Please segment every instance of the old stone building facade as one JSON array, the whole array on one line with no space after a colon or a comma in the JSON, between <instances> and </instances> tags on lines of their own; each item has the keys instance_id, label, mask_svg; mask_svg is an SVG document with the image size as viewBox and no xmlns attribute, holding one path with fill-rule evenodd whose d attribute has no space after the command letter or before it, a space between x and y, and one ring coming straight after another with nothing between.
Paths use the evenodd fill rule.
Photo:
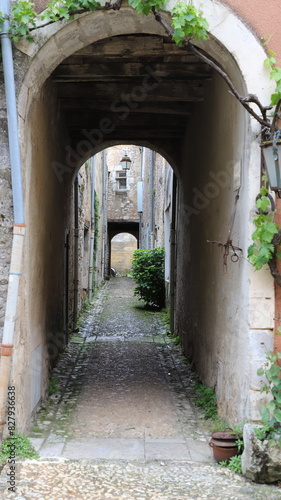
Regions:
<instances>
[{"instance_id":1,"label":"old stone building facade","mask_svg":"<svg viewBox=\"0 0 281 500\"><path fill-rule=\"evenodd\" d=\"M13 83L10 78L5 89L3 68L0 64L0 230L1 234L0 281L1 372L0 401L1 421L6 403L6 389L9 382L17 387L17 419L19 429L25 429L37 404L46 393L50 363L67 340L66 310L74 310L74 280L67 287L66 270L68 256L72 262L76 256L72 230L79 232L87 256L90 236L90 203L84 199L84 213L79 212L79 203L84 195L82 186L92 182L86 168L79 181L79 170L86 161L99 154L99 185L97 191L101 207L105 207L105 186L109 183L122 185L122 177L106 178L106 155L100 152L114 146L137 145L136 162L141 161L139 148L143 148L143 178L138 180L145 186L141 222L139 212L132 214L123 193L118 194L123 203L124 221L132 223L130 235L141 227L140 246L170 245L167 260L172 326L203 381L216 389L221 414L230 422L259 419L261 399L256 371L263 361L267 349L278 348L274 319L280 317L279 302L280 290L276 291L268 268L255 272L246 258L253 228L252 223L261 175L260 126L232 95L222 77L198 57L173 43L162 26L151 16L141 16L125 3L119 10L89 12L35 30L32 45L21 39L13 48L16 89L16 112L19 134L8 135L6 96ZM268 42L280 61L279 1L206 0L202 6L209 25L209 39L196 45L221 67L232 81L240 95L256 94L263 105L268 105L274 85L264 65L266 53L260 37L273 33ZM105 278L108 249L107 232L121 230L108 225L102 212L100 223L100 253L97 258L100 280ZM226 244L235 203L236 211L230 239L244 252L238 262L224 261L216 242ZM76 301L79 309L89 275L87 257L78 267L80 289ZM13 161L9 161L9 152L16 152L18 136L22 180L14 175ZM153 212L148 200L158 193L165 211ZM73 218L78 194L78 226ZM67 257L66 241L69 237L72 247ZM165 234L158 222L164 220ZM45 4L42 0L36 5L42 9Z\"/></svg>"}]
</instances>

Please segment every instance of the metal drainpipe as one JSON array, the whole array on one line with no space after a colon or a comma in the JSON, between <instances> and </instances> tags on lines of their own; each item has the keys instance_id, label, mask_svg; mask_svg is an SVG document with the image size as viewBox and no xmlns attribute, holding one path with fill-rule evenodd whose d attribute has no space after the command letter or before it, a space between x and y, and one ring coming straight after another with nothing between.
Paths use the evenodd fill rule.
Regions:
<instances>
[{"instance_id":1,"label":"metal drainpipe","mask_svg":"<svg viewBox=\"0 0 281 500\"><path fill-rule=\"evenodd\" d=\"M175 175L173 172L172 200L172 214L170 234L170 246L171 244L170 253L170 328L172 333L174 333L175 299L175 274L176 252L176 200L177 184L177 180Z\"/></svg>"},{"instance_id":2,"label":"metal drainpipe","mask_svg":"<svg viewBox=\"0 0 281 500\"><path fill-rule=\"evenodd\" d=\"M79 190L78 177L79 173L77 173L74 184L74 293L73 316L73 330L77 329L76 328L78 316L78 282L79 284L78 275L78 269L79 261L78 263L79 255L78 251L79 249L79 224L78 209L79 211L78 202L78 196Z\"/></svg>"},{"instance_id":3,"label":"metal drainpipe","mask_svg":"<svg viewBox=\"0 0 281 500\"><path fill-rule=\"evenodd\" d=\"M106 243L105 241L106 233L106 182L107 169L106 160L106 150L104 150L103 153L103 161L102 182L102 261L101 265L102 279L105 279L106 275L105 270L106 248Z\"/></svg>"},{"instance_id":4,"label":"metal drainpipe","mask_svg":"<svg viewBox=\"0 0 281 500\"><path fill-rule=\"evenodd\" d=\"M154 247L154 210L155 196L154 192L155 174L155 152L151 150L151 186L150 184L151 190L151 197L150 218L150 231L151 237L150 248L153 249Z\"/></svg>"},{"instance_id":5,"label":"metal drainpipe","mask_svg":"<svg viewBox=\"0 0 281 500\"><path fill-rule=\"evenodd\" d=\"M3 64L8 126L9 150L10 155L12 186L14 215L14 223L10 270L9 275L7 298L2 343L0 349L0 444L2 440L5 421L8 388L9 384L12 352L13 348L15 325L17 314L18 294L20 278L22 271L22 260L25 231L23 194L20 153L15 86L12 47L12 43L8 33L9 28L10 0L2 0L1 5L1 9L5 20L3 24L1 35L2 58Z\"/></svg>"},{"instance_id":6,"label":"metal drainpipe","mask_svg":"<svg viewBox=\"0 0 281 500\"><path fill-rule=\"evenodd\" d=\"M143 213L141 212L139 212L139 235L138 248L143 248L142 239L142 223ZM143 182L143 168L144 152L144 148L142 147L140 147L140 182Z\"/></svg>"},{"instance_id":7,"label":"metal drainpipe","mask_svg":"<svg viewBox=\"0 0 281 500\"><path fill-rule=\"evenodd\" d=\"M88 297L91 302L93 294L93 276L94 254L94 246L95 224L95 179L96 159L95 155L92 159L92 170L91 199L91 221L90 252L89 271L88 288L89 292L88 293Z\"/></svg>"}]
</instances>

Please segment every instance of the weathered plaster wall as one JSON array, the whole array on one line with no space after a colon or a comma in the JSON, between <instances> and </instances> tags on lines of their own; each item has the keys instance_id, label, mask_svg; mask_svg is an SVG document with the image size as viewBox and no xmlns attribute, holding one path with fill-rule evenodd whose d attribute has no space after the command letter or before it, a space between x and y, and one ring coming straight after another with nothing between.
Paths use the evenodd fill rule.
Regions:
<instances>
[{"instance_id":1,"label":"weathered plaster wall","mask_svg":"<svg viewBox=\"0 0 281 500\"><path fill-rule=\"evenodd\" d=\"M66 201L70 193L68 186L58 178L52 166L54 160L59 161L61 157L60 147L64 144L63 129L59 113L57 109L56 94L54 88L47 82L35 100L28 118L29 122L22 132L23 144L22 154L25 195L26 235L24 253L23 274L20 287L19 308L13 361L12 380L19 389L17 393L17 419L19 428L24 429L29 423L29 416L45 393L48 382L48 368L54 361L65 340L63 331L64 303L64 242L65 229L69 226L66 209Z\"/></svg>"},{"instance_id":2,"label":"weathered plaster wall","mask_svg":"<svg viewBox=\"0 0 281 500\"><path fill-rule=\"evenodd\" d=\"M199 105L193 117L186 139L187 146L185 164L180 183L177 282L177 330L183 339L186 351L191 357L203 381L215 388L222 415L232 422L247 418L256 419L258 414L256 406L257 376L257 354L272 346L273 308L272 280L266 275L257 277L257 283L250 283L251 269L246 259L249 235L245 218L249 208L249 143L246 138L247 117L242 109L228 93L225 83L217 76L207 88L204 105ZM227 242L237 192L235 178L240 171L241 165L240 194L231 239L235 246L242 248L243 253L238 262L231 262L231 250L227 260L227 268L223 267L223 249L207 241ZM254 304L254 309L269 306L262 320L264 330L256 331L258 321L253 325L249 296L254 289L254 297L258 297L259 282L266 288L268 299Z\"/></svg>"},{"instance_id":3,"label":"weathered plaster wall","mask_svg":"<svg viewBox=\"0 0 281 500\"><path fill-rule=\"evenodd\" d=\"M260 0L258 3L254 0L247 0L246 2L243 0L224 0L222 3L229 6L233 11L237 13L242 20L249 25L249 26L256 34L258 38L265 37L267 40L267 44L270 49L276 52L280 65L281 63L281 43L280 20L281 8L279 0L272 0L269 2L266 0Z\"/></svg>"},{"instance_id":4,"label":"weathered plaster wall","mask_svg":"<svg viewBox=\"0 0 281 500\"><path fill-rule=\"evenodd\" d=\"M165 186L165 181L167 173L168 163L160 154L147 148L143 148L143 172L142 176L143 186L143 211L141 217L141 235L140 248L152 248L162 246L164 245L164 208Z\"/></svg>"}]
</instances>

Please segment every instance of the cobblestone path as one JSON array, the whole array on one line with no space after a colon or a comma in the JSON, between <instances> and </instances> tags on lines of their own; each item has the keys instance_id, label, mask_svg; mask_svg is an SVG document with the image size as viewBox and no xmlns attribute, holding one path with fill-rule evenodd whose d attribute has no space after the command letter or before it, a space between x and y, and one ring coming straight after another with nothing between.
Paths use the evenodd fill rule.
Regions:
<instances>
[{"instance_id":1,"label":"cobblestone path","mask_svg":"<svg viewBox=\"0 0 281 500\"><path fill-rule=\"evenodd\" d=\"M127 499L160 500L185 499L212 500L265 499L274 500L281 499L281 490L277 486L257 485L215 463L208 442L210 438L210 429L197 408L193 405L192 373L182 357L180 350L165 334L165 330L156 313L144 310L133 296L133 282L128 278L114 278L100 292L92 309L82 323L79 335L74 335L55 370L58 385L58 389L39 410L30 432L30 437L41 459L18 463L16 474L17 494L7 492L7 467L2 471L0 482L0 499L12 498L17 500L44 499L52 500L81 499L102 500Z\"/></svg>"}]
</instances>

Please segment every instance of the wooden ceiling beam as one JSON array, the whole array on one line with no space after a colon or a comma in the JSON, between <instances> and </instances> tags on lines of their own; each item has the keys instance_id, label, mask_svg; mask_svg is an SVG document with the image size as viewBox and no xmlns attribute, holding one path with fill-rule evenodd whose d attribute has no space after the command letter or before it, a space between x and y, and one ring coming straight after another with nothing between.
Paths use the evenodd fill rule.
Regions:
<instances>
[{"instance_id":1,"label":"wooden ceiling beam","mask_svg":"<svg viewBox=\"0 0 281 500\"><path fill-rule=\"evenodd\" d=\"M183 116L187 116L191 114L193 109L193 104L190 102L171 102L173 103L163 102L160 104L157 102L138 102L136 107L132 110L127 104L120 101L115 107L115 112L119 114L124 113L124 108L133 112L148 114L167 114ZM112 112L111 103L106 100L87 99L77 98L62 98L60 101L60 107L67 111L71 110L75 111L78 109L83 113L90 110Z\"/></svg>"},{"instance_id":2,"label":"wooden ceiling beam","mask_svg":"<svg viewBox=\"0 0 281 500\"><path fill-rule=\"evenodd\" d=\"M65 114L65 120L69 129L92 129L99 128L101 123L111 123L105 128L110 128L113 126L119 130L130 128L132 127L136 130L148 127L151 128L164 128L175 129L185 127L186 123L186 116L161 115L153 114L152 115L144 114L132 113L120 115L111 113L104 113L86 112L82 114L77 110L74 112L69 112Z\"/></svg>"},{"instance_id":3,"label":"wooden ceiling beam","mask_svg":"<svg viewBox=\"0 0 281 500\"><path fill-rule=\"evenodd\" d=\"M133 86L126 83L86 83L84 82L79 84L75 83L70 83L58 84L58 98L74 98L91 99L95 98L96 100L103 99L108 99L110 103L123 101L138 102L146 101L171 102L175 101L179 102L200 101L204 99L204 89L203 85L190 85L184 81L173 86L173 83L163 82L159 83L151 77L145 84Z\"/></svg>"},{"instance_id":4,"label":"wooden ceiling beam","mask_svg":"<svg viewBox=\"0 0 281 500\"><path fill-rule=\"evenodd\" d=\"M134 129L126 129L120 130L116 129L113 133L108 134L104 134L103 139L106 140L121 141L123 142L135 140L135 141L142 140L146 140L148 141L153 138L162 139L166 139L183 138L184 134L184 130L182 129L175 130L165 129L151 129L149 126L145 129L136 130ZM80 142L87 141L87 136L79 131L77 130L70 130L69 135L72 143L76 144Z\"/></svg>"},{"instance_id":5,"label":"wooden ceiling beam","mask_svg":"<svg viewBox=\"0 0 281 500\"><path fill-rule=\"evenodd\" d=\"M154 64L138 63L103 63L87 62L89 63L70 64L60 64L51 77L54 82L85 81L114 81L123 82L127 80L136 79L136 84L142 82L137 80L153 73L154 77L165 80L173 80L173 82L190 80L191 84L196 80L210 79L212 73L207 65L199 63L186 64L178 63L158 63Z\"/></svg>"},{"instance_id":6,"label":"wooden ceiling beam","mask_svg":"<svg viewBox=\"0 0 281 500\"><path fill-rule=\"evenodd\" d=\"M116 57L124 59L134 56L135 57L144 57L149 58L158 56L162 57L166 54L180 55L184 55L190 59L190 61L197 61L198 59L190 52L188 52L186 48L177 46L176 44L167 38L151 35L131 35L127 36L117 36L96 42L81 49L71 56L72 59L78 56L86 56L101 57L109 59L112 58L116 59Z\"/></svg>"}]
</instances>

